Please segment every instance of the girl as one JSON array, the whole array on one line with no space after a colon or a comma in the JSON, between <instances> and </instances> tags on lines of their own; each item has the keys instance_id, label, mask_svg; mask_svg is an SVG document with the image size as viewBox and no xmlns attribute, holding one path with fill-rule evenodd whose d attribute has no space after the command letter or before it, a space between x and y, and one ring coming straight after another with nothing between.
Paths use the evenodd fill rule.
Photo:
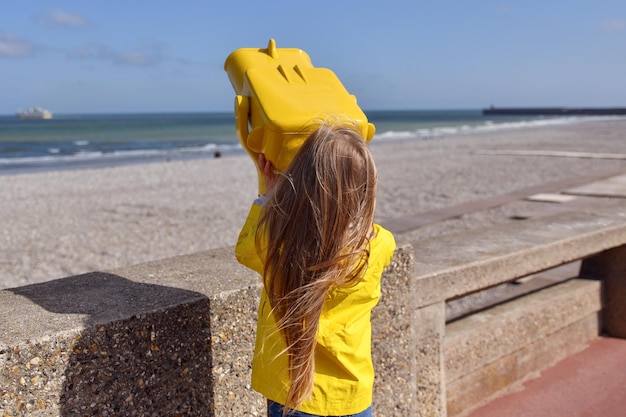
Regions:
<instances>
[{"instance_id":1,"label":"girl","mask_svg":"<svg viewBox=\"0 0 626 417\"><path fill-rule=\"evenodd\" d=\"M271 164L260 153L258 163L266 181L267 195L255 201L238 240L236 251L238 261L262 274L264 286L259 306L256 344L252 367L252 388L268 398L268 416L372 416L371 409L374 373L371 355L371 334L370 313L380 298L380 279L384 268L390 263L396 243L390 232L373 223L377 175L372 155L364 140L356 131L344 126L323 125L308 137L285 173L275 173Z\"/></svg>"}]
</instances>

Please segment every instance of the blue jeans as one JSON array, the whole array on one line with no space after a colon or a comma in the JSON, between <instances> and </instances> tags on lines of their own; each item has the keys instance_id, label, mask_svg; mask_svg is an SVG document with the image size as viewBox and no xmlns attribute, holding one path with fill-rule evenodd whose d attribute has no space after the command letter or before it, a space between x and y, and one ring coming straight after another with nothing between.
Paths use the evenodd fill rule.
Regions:
<instances>
[{"instance_id":1,"label":"blue jeans","mask_svg":"<svg viewBox=\"0 0 626 417\"><path fill-rule=\"evenodd\" d=\"M268 399L268 417L283 417L283 406ZM332 416L335 417L372 417L372 407L370 406L365 410L359 413L343 416ZM294 410L292 410L286 414L289 417L322 417Z\"/></svg>"}]
</instances>

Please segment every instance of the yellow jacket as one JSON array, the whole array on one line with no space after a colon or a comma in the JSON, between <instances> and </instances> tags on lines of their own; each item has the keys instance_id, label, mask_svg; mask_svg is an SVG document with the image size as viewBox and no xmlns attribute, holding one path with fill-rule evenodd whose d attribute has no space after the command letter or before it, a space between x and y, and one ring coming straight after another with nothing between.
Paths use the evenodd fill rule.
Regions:
<instances>
[{"instance_id":1,"label":"yellow jacket","mask_svg":"<svg viewBox=\"0 0 626 417\"><path fill-rule=\"evenodd\" d=\"M383 270L390 262L396 246L394 238L390 232L375 224L375 237L370 240L370 254L367 271L363 280L353 287L332 289L328 294L324 304L320 320L315 355L315 372L312 396L297 409L306 413L325 416L355 414L371 406L374 377L374 371L371 356L371 331L370 314L380 297L380 280ZM285 404L289 387L288 362L285 343L277 327L266 292L262 290L259 308L255 351L252 364L252 388L274 402ZM239 237L236 248L237 259L243 264L262 274L263 270L264 247L257 251L255 237L261 206L254 203Z\"/></svg>"}]
</instances>

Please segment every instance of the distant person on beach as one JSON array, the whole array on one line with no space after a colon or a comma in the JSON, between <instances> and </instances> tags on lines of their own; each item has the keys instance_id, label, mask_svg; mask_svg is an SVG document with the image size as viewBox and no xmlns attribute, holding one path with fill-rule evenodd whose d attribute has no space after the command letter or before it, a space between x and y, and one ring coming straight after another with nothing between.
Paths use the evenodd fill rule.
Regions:
<instances>
[{"instance_id":1,"label":"distant person on beach","mask_svg":"<svg viewBox=\"0 0 626 417\"><path fill-rule=\"evenodd\" d=\"M376 196L377 174L372 155L363 138L353 129L344 125L324 124L308 137L285 172L277 172L262 153L258 159L259 170L264 174L267 193L255 200L238 240L236 254L239 261L262 275L264 284L259 305L256 344L252 365L252 388L268 398L268 413L269 417L292 416L371 416L374 375L371 353L371 311L380 298L380 281L383 270L390 262L396 245L391 233L373 222Z\"/></svg>"}]
</instances>

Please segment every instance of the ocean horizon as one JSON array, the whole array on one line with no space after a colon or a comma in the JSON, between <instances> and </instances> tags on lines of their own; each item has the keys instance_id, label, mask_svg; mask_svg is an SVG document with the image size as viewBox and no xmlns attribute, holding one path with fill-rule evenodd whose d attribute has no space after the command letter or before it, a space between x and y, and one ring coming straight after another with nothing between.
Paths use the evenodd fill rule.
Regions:
<instances>
[{"instance_id":1,"label":"ocean horizon","mask_svg":"<svg viewBox=\"0 0 626 417\"><path fill-rule=\"evenodd\" d=\"M70 114L55 114L51 120L20 119L13 115L0 116L0 174L96 167L169 160L202 158L240 154L244 152L236 136L234 114L227 112L191 113ZM388 141L436 139L449 136L488 133L497 131L563 125L595 120L611 120L617 117L590 116L485 116L480 109L470 110L405 110L365 111L369 121L375 124L376 130L372 144Z\"/></svg>"}]
</instances>

